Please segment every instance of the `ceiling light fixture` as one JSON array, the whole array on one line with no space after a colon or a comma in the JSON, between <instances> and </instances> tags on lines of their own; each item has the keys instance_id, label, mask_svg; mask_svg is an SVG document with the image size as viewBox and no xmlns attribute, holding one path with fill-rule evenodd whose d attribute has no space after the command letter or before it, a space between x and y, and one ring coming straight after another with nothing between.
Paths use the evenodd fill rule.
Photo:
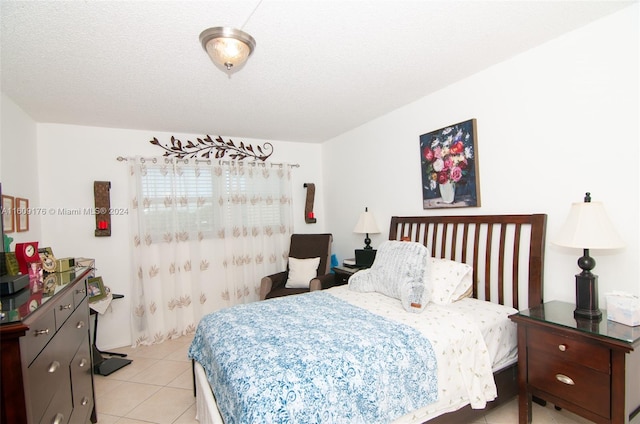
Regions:
<instances>
[{"instance_id":1,"label":"ceiling light fixture","mask_svg":"<svg viewBox=\"0 0 640 424\"><path fill-rule=\"evenodd\" d=\"M200 33L199 38L203 48L210 57L214 64L229 73L236 71L241 68L248 58L253 52L256 46L256 41L252 36L242 30L258 7L263 0L260 0L243 25L241 29L237 29L229 27L215 27L209 28Z\"/></svg>"},{"instance_id":2,"label":"ceiling light fixture","mask_svg":"<svg viewBox=\"0 0 640 424\"><path fill-rule=\"evenodd\" d=\"M255 48L256 44L255 40L252 36L241 30L227 27L214 27L203 31L200 35L200 40L205 51L207 52L214 64L224 67L228 71L234 70L244 64Z\"/></svg>"}]
</instances>

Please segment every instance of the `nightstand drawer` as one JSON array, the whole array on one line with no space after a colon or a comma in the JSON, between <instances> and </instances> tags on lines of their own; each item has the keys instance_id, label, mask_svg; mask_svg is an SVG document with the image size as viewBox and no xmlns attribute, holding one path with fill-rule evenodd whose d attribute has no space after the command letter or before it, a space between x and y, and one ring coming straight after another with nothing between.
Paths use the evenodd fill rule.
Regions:
<instances>
[{"instance_id":1,"label":"nightstand drawer","mask_svg":"<svg viewBox=\"0 0 640 424\"><path fill-rule=\"evenodd\" d=\"M349 279L351 275L347 274L339 273L335 273L335 285L343 285L348 283L348 279Z\"/></svg>"},{"instance_id":2,"label":"nightstand drawer","mask_svg":"<svg viewBox=\"0 0 640 424\"><path fill-rule=\"evenodd\" d=\"M571 360L562 360L553 355L549 355L547 351L531 348L528 353L528 379L529 385L557 397L572 403L606 418L610 418L610 377L608 373L598 371L582 366Z\"/></svg>"},{"instance_id":3,"label":"nightstand drawer","mask_svg":"<svg viewBox=\"0 0 640 424\"><path fill-rule=\"evenodd\" d=\"M529 348L534 348L541 351L546 355L551 354L559 357L559 360L563 360L594 369L601 372L610 373L610 350L605 347L587 342L582 340L578 340L541 330L537 328L529 328L527 344Z\"/></svg>"}]
</instances>

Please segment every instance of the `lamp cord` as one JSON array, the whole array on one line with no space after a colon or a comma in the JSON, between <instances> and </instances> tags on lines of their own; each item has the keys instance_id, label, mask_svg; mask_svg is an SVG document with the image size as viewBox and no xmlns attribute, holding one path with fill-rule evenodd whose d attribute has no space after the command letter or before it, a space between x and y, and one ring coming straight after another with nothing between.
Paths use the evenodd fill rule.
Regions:
<instances>
[{"instance_id":1,"label":"lamp cord","mask_svg":"<svg viewBox=\"0 0 640 424\"><path fill-rule=\"evenodd\" d=\"M240 29L243 30L244 30L244 28L247 24L250 19L256 11L258 7L259 7L263 0L260 0L248 17Z\"/></svg>"}]
</instances>

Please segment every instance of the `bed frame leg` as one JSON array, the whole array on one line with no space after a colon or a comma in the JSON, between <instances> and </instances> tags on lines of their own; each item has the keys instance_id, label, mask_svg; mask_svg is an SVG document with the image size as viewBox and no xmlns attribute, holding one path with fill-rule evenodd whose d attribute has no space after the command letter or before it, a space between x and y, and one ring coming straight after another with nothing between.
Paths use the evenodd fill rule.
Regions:
<instances>
[{"instance_id":1,"label":"bed frame leg","mask_svg":"<svg viewBox=\"0 0 640 424\"><path fill-rule=\"evenodd\" d=\"M195 361L196 360L192 359L192 371L193 389L193 396L196 397L196 390L195 371Z\"/></svg>"}]
</instances>

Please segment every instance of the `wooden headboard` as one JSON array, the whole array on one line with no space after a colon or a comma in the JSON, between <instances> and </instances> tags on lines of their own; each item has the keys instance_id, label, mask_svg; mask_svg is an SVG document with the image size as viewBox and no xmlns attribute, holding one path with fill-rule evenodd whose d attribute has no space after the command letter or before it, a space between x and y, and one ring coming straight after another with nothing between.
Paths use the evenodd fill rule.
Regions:
<instances>
[{"instance_id":1,"label":"wooden headboard","mask_svg":"<svg viewBox=\"0 0 640 424\"><path fill-rule=\"evenodd\" d=\"M547 214L525 215L432 216L391 217L389 240L402 240L422 243L429 248L433 257L444 258L466 263L473 267L473 297L506 305L519 309L521 304L525 307L533 307L543 302L543 277L546 224Z\"/></svg>"}]
</instances>

